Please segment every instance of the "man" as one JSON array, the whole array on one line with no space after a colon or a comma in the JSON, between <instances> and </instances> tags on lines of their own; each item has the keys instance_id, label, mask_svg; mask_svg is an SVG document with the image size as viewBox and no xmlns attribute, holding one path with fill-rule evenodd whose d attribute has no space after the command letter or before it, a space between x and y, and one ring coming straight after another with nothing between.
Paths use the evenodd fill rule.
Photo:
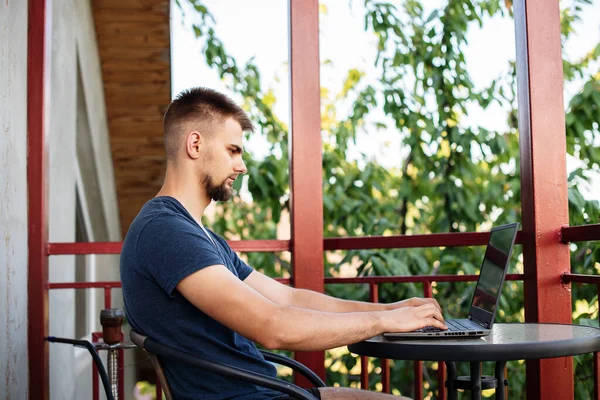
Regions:
<instances>
[{"instance_id":1,"label":"man","mask_svg":"<svg viewBox=\"0 0 600 400\"><path fill-rule=\"evenodd\" d=\"M252 131L252 124L242 109L225 96L209 89L197 88L183 92L172 102L164 116L164 137L167 160L166 178L157 196L145 204L128 231L121 254L121 274L127 317L132 327L160 341L201 357L275 377L275 368L263 359L254 341L269 349L284 349L296 351L324 350L360 341L387 331L409 331L430 325L445 329L439 306L435 300L415 298L388 305L340 300L315 292L287 287L252 269L239 259L222 238L204 227L200 219L211 201L227 201L232 195L234 180L247 171L242 156L244 131ZM176 399L283 399L288 397L280 393L198 370L182 363L165 360L167 375ZM392 396L355 389L315 388L310 391L323 399L384 399Z\"/></svg>"}]
</instances>

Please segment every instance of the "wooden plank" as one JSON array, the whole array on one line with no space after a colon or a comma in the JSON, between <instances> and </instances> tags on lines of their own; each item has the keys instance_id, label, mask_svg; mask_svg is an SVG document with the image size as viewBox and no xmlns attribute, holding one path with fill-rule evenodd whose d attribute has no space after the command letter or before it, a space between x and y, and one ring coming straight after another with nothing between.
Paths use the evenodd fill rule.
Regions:
<instances>
[{"instance_id":1,"label":"wooden plank","mask_svg":"<svg viewBox=\"0 0 600 400\"><path fill-rule=\"evenodd\" d=\"M124 157L122 161L119 166L119 169L122 165L124 171L123 176L124 180L129 176L136 176L141 173L150 173L152 169L162 166L165 162L164 150L158 154L153 155L149 153L143 155L139 157L134 157L128 156ZM135 170L130 167L138 165L148 168L140 168L140 171Z\"/></svg>"},{"instance_id":2,"label":"wooden plank","mask_svg":"<svg viewBox=\"0 0 600 400\"><path fill-rule=\"evenodd\" d=\"M103 70L113 70L144 73L146 71L154 71L166 73L170 73L170 62L167 60L158 61L158 60L149 61L145 60L103 60L101 63Z\"/></svg>"},{"instance_id":3,"label":"wooden plank","mask_svg":"<svg viewBox=\"0 0 600 400\"><path fill-rule=\"evenodd\" d=\"M142 74L131 74L130 72L120 71L103 71L103 77L105 83L137 83L141 85L152 83L160 83L166 81L170 82L170 72L167 76L164 71L146 71Z\"/></svg>"},{"instance_id":4,"label":"wooden plank","mask_svg":"<svg viewBox=\"0 0 600 400\"><path fill-rule=\"evenodd\" d=\"M142 137L150 136L159 139L162 143L163 139L163 135L161 127L156 124L152 122L141 122L136 124L127 124L111 123L111 128L115 131L114 135L110 135L115 139L112 139L116 141L121 138Z\"/></svg>"},{"instance_id":5,"label":"wooden plank","mask_svg":"<svg viewBox=\"0 0 600 400\"><path fill-rule=\"evenodd\" d=\"M108 114L109 121L116 117L129 116L152 116L163 115L165 110L168 105L158 105L154 104L149 106L134 104L126 108L119 108L113 109L109 107ZM112 102L115 104L121 105L124 103L120 103Z\"/></svg>"},{"instance_id":6,"label":"wooden plank","mask_svg":"<svg viewBox=\"0 0 600 400\"><path fill-rule=\"evenodd\" d=\"M169 13L170 5L169 1L161 0L92 0L92 5L94 10L99 9L114 9L121 12L125 9L136 9L142 11L150 11L165 10Z\"/></svg>"},{"instance_id":7,"label":"wooden plank","mask_svg":"<svg viewBox=\"0 0 600 400\"><path fill-rule=\"evenodd\" d=\"M141 117L137 115L125 115L127 116L116 117L111 120L112 123L119 126L130 126L131 124L148 123L152 123L156 125L161 131L161 137L162 135L162 131L163 117L162 115L150 116Z\"/></svg>"},{"instance_id":8,"label":"wooden plank","mask_svg":"<svg viewBox=\"0 0 600 400\"><path fill-rule=\"evenodd\" d=\"M119 186L124 190L133 193L147 193L146 185L151 185L152 182L156 182L161 185L164 178L164 172L160 172L160 169L154 168L154 171L148 171L143 174L135 175L124 175L129 171L122 171L124 176L122 180L122 184ZM139 183L142 186L138 186ZM151 188L148 189L152 190Z\"/></svg>"},{"instance_id":9,"label":"wooden plank","mask_svg":"<svg viewBox=\"0 0 600 400\"><path fill-rule=\"evenodd\" d=\"M130 162L132 167L137 164L141 164L143 159L161 160L164 159L164 150L163 146L144 145L134 146L120 146L116 143L113 150L113 158L116 160L121 161L120 164Z\"/></svg>"},{"instance_id":10,"label":"wooden plank","mask_svg":"<svg viewBox=\"0 0 600 400\"><path fill-rule=\"evenodd\" d=\"M165 61L170 63L170 50L163 47L158 47L156 48L152 47L132 48L129 46L120 47L112 46L103 49L100 53L100 56L103 61L108 60L124 60Z\"/></svg>"},{"instance_id":11,"label":"wooden plank","mask_svg":"<svg viewBox=\"0 0 600 400\"><path fill-rule=\"evenodd\" d=\"M151 22L169 23L169 18L170 16L167 8L160 10L144 10L144 12L126 12L122 9L108 8L99 8L94 13L94 19L96 24L111 21Z\"/></svg>"},{"instance_id":12,"label":"wooden plank","mask_svg":"<svg viewBox=\"0 0 600 400\"><path fill-rule=\"evenodd\" d=\"M116 21L114 22L104 22L96 24L96 33L105 37L109 38L114 35L119 37L141 35L150 35L154 36L167 37L169 36L170 28L168 24L162 24L131 21Z\"/></svg>"},{"instance_id":13,"label":"wooden plank","mask_svg":"<svg viewBox=\"0 0 600 400\"><path fill-rule=\"evenodd\" d=\"M100 48L112 45L115 41L119 42L119 46L131 46L132 48L139 47L145 47L168 48L170 45L170 40L168 36L146 35L140 34L142 35L129 35L121 37L116 35L112 36L98 36L98 43Z\"/></svg>"},{"instance_id":14,"label":"wooden plank","mask_svg":"<svg viewBox=\"0 0 600 400\"><path fill-rule=\"evenodd\" d=\"M137 82L109 82L105 84L105 92L116 98L122 95L134 93L138 95L162 95L164 99L163 101L168 104L169 100L167 96L165 96L164 89L164 85L169 83L167 79L159 82L147 82L143 83ZM116 104L119 100L114 100ZM122 102L126 104L128 102Z\"/></svg>"},{"instance_id":15,"label":"wooden plank","mask_svg":"<svg viewBox=\"0 0 600 400\"><path fill-rule=\"evenodd\" d=\"M124 234L144 203L156 194L164 180L165 158L162 131L162 117L171 99L170 60L170 28L169 24L170 0L93 0L94 15L102 69L109 127L122 230Z\"/></svg>"}]
</instances>

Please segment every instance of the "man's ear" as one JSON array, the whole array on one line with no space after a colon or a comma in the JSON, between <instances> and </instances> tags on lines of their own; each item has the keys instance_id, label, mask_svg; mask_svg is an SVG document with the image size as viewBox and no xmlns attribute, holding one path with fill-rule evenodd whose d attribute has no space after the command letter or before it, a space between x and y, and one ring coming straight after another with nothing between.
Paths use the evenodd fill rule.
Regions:
<instances>
[{"instance_id":1,"label":"man's ear","mask_svg":"<svg viewBox=\"0 0 600 400\"><path fill-rule=\"evenodd\" d=\"M200 149L203 144L203 138L200 133L196 131L192 131L187 135L186 140L186 151L189 157L193 159L197 159L199 157L201 149Z\"/></svg>"}]
</instances>

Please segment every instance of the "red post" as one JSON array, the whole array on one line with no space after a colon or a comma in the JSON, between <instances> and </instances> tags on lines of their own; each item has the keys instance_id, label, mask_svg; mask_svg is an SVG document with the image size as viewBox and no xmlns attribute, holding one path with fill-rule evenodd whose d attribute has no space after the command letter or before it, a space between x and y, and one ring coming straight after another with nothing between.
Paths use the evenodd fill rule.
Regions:
<instances>
[{"instance_id":1,"label":"red post","mask_svg":"<svg viewBox=\"0 0 600 400\"><path fill-rule=\"evenodd\" d=\"M515 25L517 49L517 71L521 165L522 226L525 276L525 321L543 322L572 323L570 286L561 284L561 274L570 271L569 247L560 242L561 227L569 224L567 189L565 128L559 3L554 0L517 0L515 4ZM573 374L572 357L548 360L527 362L527 399L559 398L564 399L573 399Z\"/></svg>"},{"instance_id":2,"label":"red post","mask_svg":"<svg viewBox=\"0 0 600 400\"><path fill-rule=\"evenodd\" d=\"M600 353L595 351L594 356L593 364L594 372L594 391L593 398L597 400L600 400L600 364L599 366L600 360ZM599 296L600 294L600 285L597 285L597 292Z\"/></svg>"},{"instance_id":3,"label":"red post","mask_svg":"<svg viewBox=\"0 0 600 400\"><path fill-rule=\"evenodd\" d=\"M593 366L594 368L594 391L593 398L597 400L600 400L600 370L599 366L600 360L600 353L596 352L594 354Z\"/></svg>"},{"instance_id":4,"label":"red post","mask_svg":"<svg viewBox=\"0 0 600 400\"><path fill-rule=\"evenodd\" d=\"M414 361L413 365L414 375L413 387L414 391L414 399L423 399L423 361ZM424 282L423 284L424 298L432 298L432 282Z\"/></svg>"},{"instance_id":5,"label":"red post","mask_svg":"<svg viewBox=\"0 0 600 400\"><path fill-rule=\"evenodd\" d=\"M446 376L445 363L441 361L438 361L437 380L438 378L438 399L441 400L446 400L447 398L447 394L445 388Z\"/></svg>"},{"instance_id":6,"label":"red post","mask_svg":"<svg viewBox=\"0 0 600 400\"><path fill-rule=\"evenodd\" d=\"M290 19L291 127L290 153L291 187L291 229L293 277L295 287L304 288L320 292L324 292L323 235L321 118L320 113L319 48L319 25L318 0L290 0L289 5ZM297 352L295 357L323 378L325 374L323 352ZM298 378L298 384L307 385L308 381Z\"/></svg>"},{"instance_id":7,"label":"red post","mask_svg":"<svg viewBox=\"0 0 600 400\"><path fill-rule=\"evenodd\" d=\"M360 357L361 363L361 388L369 391L369 374L368 367L369 357L363 356ZM371 282L369 285L369 301L372 303L378 303L378 284Z\"/></svg>"},{"instance_id":8,"label":"red post","mask_svg":"<svg viewBox=\"0 0 600 400\"><path fill-rule=\"evenodd\" d=\"M361 388L365 390L369 390L369 373L368 369L369 357L364 356L360 356L361 368L361 377L360 375L361 383Z\"/></svg>"},{"instance_id":9,"label":"red post","mask_svg":"<svg viewBox=\"0 0 600 400\"><path fill-rule=\"evenodd\" d=\"M381 373L382 393L391 393L390 372L390 363L389 359L381 359ZM369 286L370 289L369 294L369 301L373 303L379 303L379 298L378 285L375 283L370 283ZM368 388L368 375L367 378L367 383L366 387Z\"/></svg>"},{"instance_id":10,"label":"red post","mask_svg":"<svg viewBox=\"0 0 600 400\"><path fill-rule=\"evenodd\" d=\"M423 399L423 365L422 361L414 361L413 364L414 382L413 380L414 398L417 399Z\"/></svg>"},{"instance_id":11,"label":"red post","mask_svg":"<svg viewBox=\"0 0 600 400\"><path fill-rule=\"evenodd\" d=\"M28 187L28 346L29 378L29 399L49 399L49 354L48 345L44 340L48 333L48 260L46 246L48 240L46 190L46 163L45 112L44 101L46 85L45 69L46 63L46 35L47 23L46 14L50 11L45 0L29 0L28 9L27 115L28 131L27 143L28 149L27 171Z\"/></svg>"}]
</instances>

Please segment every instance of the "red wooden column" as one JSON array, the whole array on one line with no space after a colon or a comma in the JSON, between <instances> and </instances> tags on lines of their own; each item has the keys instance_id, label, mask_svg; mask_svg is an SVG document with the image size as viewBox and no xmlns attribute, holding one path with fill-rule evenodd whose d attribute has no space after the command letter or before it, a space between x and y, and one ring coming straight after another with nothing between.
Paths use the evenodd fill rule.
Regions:
<instances>
[{"instance_id":1,"label":"red wooden column","mask_svg":"<svg viewBox=\"0 0 600 400\"><path fill-rule=\"evenodd\" d=\"M44 109L46 58L46 31L48 22L45 15L51 11L44 0L29 0L28 21L27 110L28 135L27 139L28 153L27 158L28 200L28 349L29 375L29 399L49 399L49 358L48 345L44 340L48 333L48 258L46 248L47 241L46 164L45 117Z\"/></svg>"},{"instance_id":2,"label":"red wooden column","mask_svg":"<svg viewBox=\"0 0 600 400\"><path fill-rule=\"evenodd\" d=\"M566 162L566 149L559 5L558 0L516 0L515 4L515 24L517 48L517 70L521 167L522 213L523 248L525 273L525 319L530 322L550 322L571 323L571 295L569 286L561 284L561 274L570 271L569 247L559 241L560 226L569 224L568 209ZM573 399L573 374L571 357L548 360L527 362L527 399Z\"/></svg>"},{"instance_id":3,"label":"red wooden column","mask_svg":"<svg viewBox=\"0 0 600 400\"><path fill-rule=\"evenodd\" d=\"M319 17L317 0L289 0L290 24L291 122L290 152L291 156L291 241L294 286L323 292L324 287L323 240L322 150L321 135L319 62ZM296 358L324 378L324 352L298 352ZM307 382L298 380L301 385Z\"/></svg>"}]
</instances>

